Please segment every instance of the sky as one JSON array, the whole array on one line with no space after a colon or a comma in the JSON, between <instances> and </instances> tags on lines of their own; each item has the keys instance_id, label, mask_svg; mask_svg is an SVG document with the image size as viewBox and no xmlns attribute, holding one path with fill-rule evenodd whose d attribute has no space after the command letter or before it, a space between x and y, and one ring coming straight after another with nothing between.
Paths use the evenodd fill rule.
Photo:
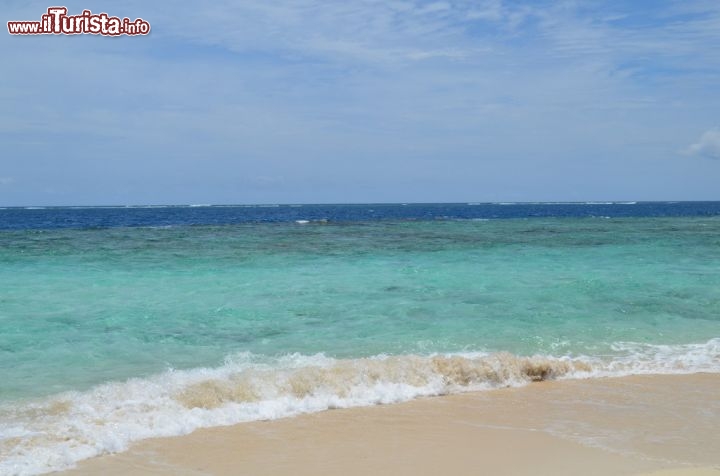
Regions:
<instances>
[{"instance_id":1,"label":"sky","mask_svg":"<svg viewBox=\"0 0 720 476\"><path fill-rule=\"evenodd\" d=\"M0 206L178 204L648 200L720 200L720 3L716 0L553 1L467 0L419 1L400 0L146 1L65 1L70 15L84 10L149 21L152 29L148 36L107 37L91 35L14 36L7 33L6 21L38 20L51 4L34 1L3 0L0 50Z\"/></svg>"}]
</instances>

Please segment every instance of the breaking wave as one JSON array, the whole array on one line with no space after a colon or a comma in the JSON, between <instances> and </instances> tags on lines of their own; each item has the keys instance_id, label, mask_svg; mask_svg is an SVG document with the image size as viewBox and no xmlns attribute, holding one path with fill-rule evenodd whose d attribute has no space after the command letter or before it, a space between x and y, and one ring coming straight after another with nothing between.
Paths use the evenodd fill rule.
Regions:
<instances>
[{"instance_id":1,"label":"breaking wave","mask_svg":"<svg viewBox=\"0 0 720 476\"><path fill-rule=\"evenodd\" d=\"M103 384L85 392L67 392L38 401L0 404L0 474L35 474L72 467L77 461L102 454L121 451L134 441L152 437L183 435L202 427L222 426L248 421L275 419L330 409L393 403L415 398L522 385L548 379L583 378L659 373L720 372L720 339L713 339L703 344L675 345L656 345L629 343L614 344L614 358L583 357L517 356L506 353L481 353L381 356L353 359L336 359L319 354L312 356L293 354L274 359L245 353L231 356L219 367L169 371L150 377Z\"/></svg>"}]
</instances>

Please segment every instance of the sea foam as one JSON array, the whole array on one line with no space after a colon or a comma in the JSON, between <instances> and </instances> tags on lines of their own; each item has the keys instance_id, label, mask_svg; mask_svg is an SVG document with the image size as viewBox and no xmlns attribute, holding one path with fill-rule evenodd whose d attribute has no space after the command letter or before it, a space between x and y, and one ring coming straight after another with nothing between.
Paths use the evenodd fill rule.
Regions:
<instances>
[{"instance_id":1,"label":"sea foam","mask_svg":"<svg viewBox=\"0 0 720 476\"><path fill-rule=\"evenodd\" d=\"M122 451L132 442L151 437L183 435L201 427L224 426L247 421L268 420L331 409L394 403L415 398L522 385L548 379L584 378L661 373L720 372L720 338L705 343L682 345L655 345L619 342L614 346L618 356L607 360L585 357L517 356L507 353L480 353L380 356L352 359L335 359L321 354L310 356L295 354L271 358L244 353L231 356L219 367L167 371L159 375L103 384L85 392L67 392L37 401L0 404L0 474L36 474L72 467L77 461L106 453Z\"/></svg>"}]
</instances>

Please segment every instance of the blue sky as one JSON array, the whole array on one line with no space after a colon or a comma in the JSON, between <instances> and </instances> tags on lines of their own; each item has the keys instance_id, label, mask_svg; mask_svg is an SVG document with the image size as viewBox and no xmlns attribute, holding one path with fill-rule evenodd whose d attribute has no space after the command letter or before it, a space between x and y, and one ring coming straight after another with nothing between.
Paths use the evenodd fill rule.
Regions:
<instances>
[{"instance_id":1,"label":"blue sky","mask_svg":"<svg viewBox=\"0 0 720 476\"><path fill-rule=\"evenodd\" d=\"M148 37L52 36L0 36L0 206L177 203L270 203L589 200L720 200L720 1L650 1L323 1L305 0L185 2L65 1L71 15L86 10L149 20L153 31ZM1 21L38 20L51 3L5 0Z\"/></svg>"}]
</instances>

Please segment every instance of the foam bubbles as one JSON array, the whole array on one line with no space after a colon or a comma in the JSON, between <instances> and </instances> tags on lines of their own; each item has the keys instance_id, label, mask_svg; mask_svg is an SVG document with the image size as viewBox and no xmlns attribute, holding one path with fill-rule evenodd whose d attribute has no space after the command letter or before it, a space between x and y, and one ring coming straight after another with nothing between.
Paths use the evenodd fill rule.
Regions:
<instances>
[{"instance_id":1,"label":"foam bubbles","mask_svg":"<svg viewBox=\"0 0 720 476\"><path fill-rule=\"evenodd\" d=\"M381 356L353 359L334 359L321 354L310 356L292 354L274 359L244 353L231 356L219 367L166 372L152 377L104 384L85 392L68 392L39 401L0 405L0 474L36 474L70 467L77 461L105 453L123 451L134 441L152 437L183 435L201 427L229 425L245 421L273 419L329 409L392 403L419 397L521 385L540 380L652 373L720 372L720 338L705 343L673 346L630 343L618 343L613 346L618 355L611 359L538 356L522 357L506 353L491 354L481 353Z\"/></svg>"}]
</instances>

